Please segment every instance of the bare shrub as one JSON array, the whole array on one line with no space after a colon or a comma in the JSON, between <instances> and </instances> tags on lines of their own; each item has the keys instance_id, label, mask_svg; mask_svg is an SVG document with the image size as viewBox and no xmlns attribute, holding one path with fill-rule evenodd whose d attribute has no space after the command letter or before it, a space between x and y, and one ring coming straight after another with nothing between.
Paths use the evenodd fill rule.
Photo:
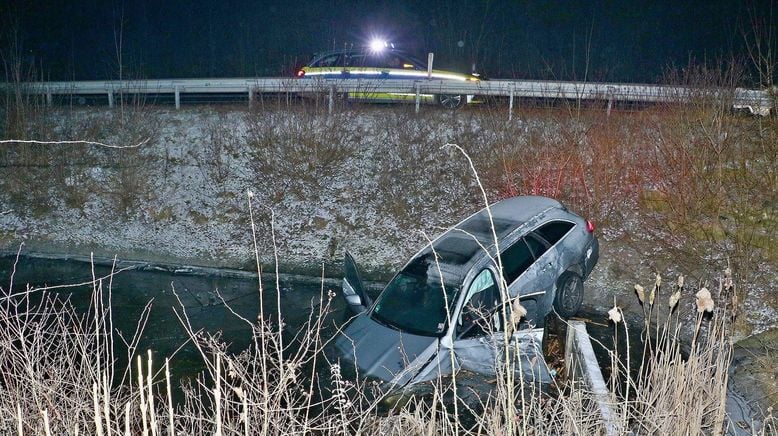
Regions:
<instances>
[{"instance_id":1,"label":"bare shrub","mask_svg":"<svg viewBox=\"0 0 778 436\"><path fill-rule=\"evenodd\" d=\"M386 193L384 202L379 205L379 211L407 223L424 223L441 214L440 205L445 204L456 209L446 211L446 215L455 215L463 213L474 204L472 196L474 185L468 171L463 168L460 161L446 151L440 152L440 145L453 138L473 137L469 123L462 123L460 119L441 116L435 113L415 116L407 111L396 111L385 116L378 128L378 143L370 159L373 163L373 173L379 190Z\"/></svg>"},{"instance_id":2,"label":"bare shrub","mask_svg":"<svg viewBox=\"0 0 778 436\"><path fill-rule=\"evenodd\" d=\"M25 50L19 30L19 24L7 19L4 27L1 31L0 41L7 41L7 45L0 48L0 60L3 66L5 86L0 91L1 104L0 105L0 137L26 139L30 137L30 127L35 125L34 121L46 111L45 101L38 95L27 93L28 83L40 80L40 75L35 65L25 59Z\"/></svg>"},{"instance_id":3,"label":"bare shrub","mask_svg":"<svg viewBox=\"0 0 778 436\"><path fill-rule=\"evenodd\" d=\"M653 126L642 130L646 143L651 145L644 161L645 189L642 195L642 203L648 217L655 221L654 228L680 256L695 256L700 252L717 263L709 266L722 267L728 264L741 275L737 280L753 283L758 280L760 258L776 259L763 238L775 238L777 225L771 217L775 209L775 191L778 187L775 176L776 152L774 141L776 125L773 119L745 118L732 113L726 102L704 96L681 108L673 108L657 117ZM692 88L718 89L731 93L741 77L738 67L710 69L699 66L675 73L677 81ZM741 302L747 299L747 286L742 286Z\"/></svg>"},{"instance_id":4,"label":"bare shrub","mask_svg":"<svg viewBox=\"0 0 778 436\"><path fill-rule=\"evenodd\" d=\"M499 196L528 195L542 195L560 199L566 204L605 224L612 218L620 214L625 202L635 204L644 181L639 169L642 144L637 133L642 128L644 121L639 115L626 114L610 117L605 113L594 110L572 118L565 112L558 112L556 116L544 114L542 121L532 117L515 126L499 124L489 129L490 140L483 145L482 149L492 148L492 154L481 153L491 157L488 161L476 156L480 168L499 169L494 176L485 171L485 183L495 189Z\"/></svg>"},{"instance_id":5,"label":"bare shrub","mask_svg":"<svg viewBox=\"0 0 778 436\"><path fill-rule=\"evenodd\" d=\"M357 149L360 136L360 128L348 122L350 114L344 113L335 114L330 117L317 117L303 113L266 111L250 112L246 117L246 143L251 150L255 175L262 191L268 193L272 202L278 202L285 194L291 194L300 199L307 199L314 192L321 195L332 195L337 188L337 182L348 176L341 171L344 163L350 159Z\"/></svg>"},{"instance_id":6,"label":"bare shrub","mask_svg":"<svg viewBox=\"0 0 778 436\"><path fill-rule=\"evenodd\" d=\"M33 289L29 287L20 289L12 284L6 289L0 288L0 320L4 327L0 333L0 378L3 388L0 392L1 429L4 434L26 433L51 434L97 433L97 428L116 433L121 431L121 419L124 415L124 405L134 403L132 391L124 383L128 374L116 372L117 366L114 342L112 336L112 315L110 305L110 289L102 285L111 279L96 277L89 284L92 288L92 301L86 313L76 311L67 298L59 295L68 287ZM134 344L137 338L130 338L130 344Z\"/></svg>"},{"instance_id":7,"label":"bare shrub","mask_svg":"<svg viewBox=\"0 0 778 436\"><path fill-rule=\"evenodd\" d=\"M198 158L200 167L205 173L207 179L212 180L217 184L220 185L233 175L232 161L238 153L241 142L239 126L230 120L226 114L219 113L217 119L211 119L206 122L205 129L207 137L205 142L202 148L198 154Z\"/></svg>"},{"instance_id":8,"label":"bare shrub","mask_svg":"<svg viewBox=\"0 0 778 436\"><path fill-rule=\"evenodd\" d=\"M774 104L778 96L775 91L776 72L778 65L778 36L774 24L775 5L771 0L768 14L764 14L758 11L755 3L748 3L747 8L747 21L740 24L742 36L748 53L748 57L759 84L772 92Z\"/></svg>"}]
</instances>

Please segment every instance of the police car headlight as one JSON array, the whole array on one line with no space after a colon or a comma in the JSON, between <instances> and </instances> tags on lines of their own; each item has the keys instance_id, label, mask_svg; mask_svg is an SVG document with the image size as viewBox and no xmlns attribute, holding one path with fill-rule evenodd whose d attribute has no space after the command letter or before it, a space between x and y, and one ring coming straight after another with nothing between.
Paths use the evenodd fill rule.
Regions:
<instances>
[{"instance_id":1,"label":"police car headlight","mask_svg":"<svg viewBox=\"0 0 778 436\"><path fill-rule=\"evenodd\" d=\"M387 46L387 42L385 40L376 38L371 41L369 47L370 45L370 50L376 53L383 51Z\"/></svg>"}]
</instances>

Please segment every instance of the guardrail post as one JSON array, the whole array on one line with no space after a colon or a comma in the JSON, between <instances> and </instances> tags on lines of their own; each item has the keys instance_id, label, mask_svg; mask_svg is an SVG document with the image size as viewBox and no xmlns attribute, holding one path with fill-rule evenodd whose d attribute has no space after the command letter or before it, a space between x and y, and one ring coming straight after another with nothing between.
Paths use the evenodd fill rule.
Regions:
<instances>
[{"instance_id":1,"label":"guardrail post","mask_svg":"<svg viewBox=\"0 0 778 436\"><path fill-rule=\"evenodd\" d=\"M248 100L249 108L251 108L253 104L253 98L254 94L253 89L250 85L248 88Z\"/></svg>"},{"instance_id":2,"label":"guardrail post","mask_svg":"<svg viewBox=\"0 0 778 436\"><path fill-rule=\"evenodd\" d=\"M420 85L417 81L417 83L415 83L415 113L419 114L420 108L420 104L421 96L420 89Z\"/></svg>"},{"instance_id":3,"label":"guardrail post","mask_svg":"<svg viewBox=\"0 0 778 436\"><path fill-rule=\"evenodd\" d=\"M608 95L607 110L606 117L610 117L611 112L614 100L614 94L615 88L611 86L608 86L608 90L607 97Z\"/></svg>"},{"instance_id":4,"label":"guardrail post","mask_svg":"<svg viewBox=\"0 0 778 436\"><path fill-rule=\"evenodd\" d=\"M108 94L108 100L109 108L114 108L114 96L112 91L109 91Z\"/></svg>"},{"instance_id":5,"label":"guardrail post","mask_svg":"<svg viewBox=\"0 0 778 436\"><path fill-rule=\"evenodd\" d=\"M514 87L512 86L510 87L509 98L509 121L512 121L512 116L514 101Z\"/></svg>"},{"instance_id":6,"label":"guardrail post","mask_svg":"<svg viewBox=\"0 0 778 436\"><path fill-rule=\"evenodd\" d=\"M334 100L335 86L331 85L329 90L328 109L328 113L331 114L333 113L334 105Z\"/></svg>"},{"instance_id":7,"label":"guardrail post","mask_svg":"<svg viewBox=\"0 0 778 436\"><path fill-rule=\"evenodd\" d=\"M175 101L175 105L176 109L180 109L180 90L178 86L176 86L174 90Z\"/></svg>"},{"instance_id":8,"label":"guardrail post","mask_svg":"<svg viewBox=\"0 0 778 436\"><path fill-rule=\"evenodd\" d=\"M53 97L52 93L48 92L50 93L46 93L46 102L47 106L52 106L53 102Z\"/></svg>"}]
</instances>

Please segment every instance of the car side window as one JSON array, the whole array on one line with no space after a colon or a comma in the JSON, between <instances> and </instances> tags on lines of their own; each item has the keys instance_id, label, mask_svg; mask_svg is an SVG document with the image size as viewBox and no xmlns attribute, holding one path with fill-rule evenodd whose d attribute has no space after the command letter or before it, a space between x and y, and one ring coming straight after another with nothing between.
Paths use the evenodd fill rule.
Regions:
<instances>
[{"instance_id":1,"label":"car side window","mask_svg":"<svg viewBox=\"0 0 778 436\"><path fill-rule=\"evenodd\" d=\"M362 55L358 55L352 54L347 56L346 64L351 67L358 66L362 66L364 62L364 56Z\"/></svg>"},{"instance_id":2,"label":"car side window","mask_svg":"<svg viewBox=\"0 0 778 436\"><path fill-rule=\"evenodd\" d=\"M338 61L341 55L337 54L331 54L333 55L326 56L322 58L311 66L315 67L323 67L338 66Z\"/></svg>"},{"instance_id":3,"label":"car side window","mask_svg":"<svg viewBox=\"0 0 778 436\"><path fill-rule=\"evenodd\" d=\"M458 331L462 338L467 338L481 336L485 335L491 332L500 330L499 316L494 310L500 302L499 289L492 273L489 269L483 269L476 277L469 288L466 300L458 320Z\"/></svg>"},{"instance_id":4,"label":"car side window","mask_svg":"<svg viewBox=\"0 0 778 436\"><path fill-rule=\"evenodd\" d=\"M361 54L356 55L351 55L349 62L349 66L355 67L359 67L372 68L381 67L384 62L383 57L377 55Z\"/></svg>"},{"instance_id":5,"label":"car side window","mask_svg":"<svg viewBox=\"0 0 778 436\"><path fill-rule=\"evenodd\" d=\"M534 235L530 234L526 238L527 243L530 247L535 258L540 258L551 246L540 240Z\"/></svg>"},{"instance_id":6,"label":"car side window","mask_svg":"<svg viewBox=\"0 0 778 436\"><path fill-rule=\"evenodd\" d=\"M396 55L396 57L399 62L400 66L396 68L410 69L414 69L417 70L422 69L418 64L418 63L406 56Z\"/></svg>"},{"instance_id":7,"label":"car side window","mask_svg":"<svg viewBox=\"0 0 778 436\"><path fill-rule=\"evenodd\" d=\"M534 231L538 234L550 244L553 246L555 244L567 234L574 225L574 224L567 221L552 221L542 226Z\"/></svg>"},{"instance_id":8,"label":"car side window","mask_svg":"<svg viewBox=\"0 0 778 436\"><path fill-rule=\"evenodd\" d=\"M530 267L535 260L524 238L521 238L509 248L502 252L501 256L503 269L503 276L508 286L519 277L524 271Z\"/></svg>"},{"instance_id":9,"label":"car side window","mask_svg":"<svg viewBox=\"0 0 778 436\"><path fill-rule=\"evenodd\" d=\"M385 56L382 61L380 67L385 68L399 69L403 68L403 63L402 59L398 56L394 54L390 54Z\"/></svg>"}]
</instances>

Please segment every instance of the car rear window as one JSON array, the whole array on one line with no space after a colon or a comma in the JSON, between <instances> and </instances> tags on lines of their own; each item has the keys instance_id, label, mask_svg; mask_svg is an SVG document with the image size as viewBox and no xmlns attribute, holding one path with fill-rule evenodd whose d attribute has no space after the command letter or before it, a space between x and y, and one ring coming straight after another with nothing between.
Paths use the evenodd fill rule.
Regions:
<instances>
[{"instance_id":1,"label":"car rear window","mask_svg":"<svg viewBox=\"0 0 778 436\"><path fill-rule=\"evenodd\" d=\"M552 221L542 226L535 231L549 243L553 245L561 239L574 225L573 223L566 221Z\"/></svg>"}]
</instances>

